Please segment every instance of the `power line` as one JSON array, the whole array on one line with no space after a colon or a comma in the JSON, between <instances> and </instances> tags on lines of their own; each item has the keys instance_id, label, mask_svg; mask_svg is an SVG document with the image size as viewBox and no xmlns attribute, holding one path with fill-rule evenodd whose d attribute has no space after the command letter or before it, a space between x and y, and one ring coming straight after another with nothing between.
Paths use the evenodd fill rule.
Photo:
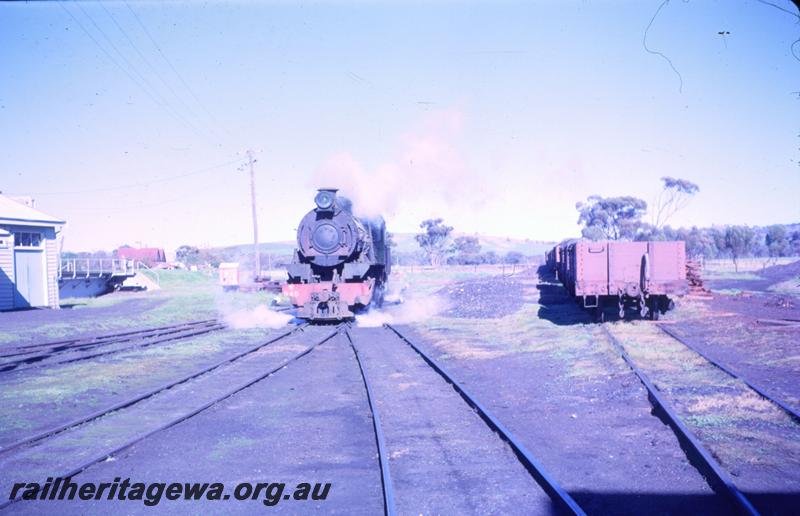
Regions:
<instances>
[{"instance_id":1,"label":"power line","mask_svg":"<svg viewBox=\"0 0 800 516\"><path fill-rule=\"evenodd\" d=\"M122 66L118 60L109 52L87 28L66 6L64 2L58 2L59 5L81 29L89 38L103 53L109 61L121 71L153 101L158 106L163 108L167 114L186 127L191 129L199 135L204 136L196 128L191 126L187 121L171 110L155 97L151 91L136 78L129 70ZM80 5L76 3L78 7L89 19L98 30L109 42L114 49L123 59L127 61L104 33Z\"/></svg>"},{"instance_id":2,"label":"power line","mask_svg":"<svg viewBox=\"0 0 800 516\"><path fill-rule=\"evenodd\" d=\"M199 99L191 87L168 58L140 18L127 1L128 0L122 0L158 52L164 61L169 67L197 104L205 113L209 117L210 121L230 136L230 134L219 122L216 118L205 106Z\"/></svg>"},{"instance_id":3,"label":"power line","mask_svg":"<svg viewBox=\"0 0 800 516\"><path fill-rule=\"evenodd\" d=\"M87 212L102 212L103 214L110 213L118 213L141 210L143 208L157 207L172 203L187 198L188 194L162 201L151 203L139 204L122 207L115 207L111 209L104 207L99 207L97 206L85 208L72 208L70 210L84 213Z\"/></svg>"},{"instance_id":4,"label":"power line","mask_svg":"<svg viewBox=\"0 0 800 516\"><path fill-rule=\"evenodd\" d=\"M159 104L154 97L150 94L150 92L143 87L136 78L131 75L129 71L122 67L112 55L99 42L86 28L70 10L66 8L65 4L59 1L58 4L76 23L84 32L115 66L121 70L128 78L147 93L156 104Z\"/></svg>"},{"instance_id":5,"label":"power line","mask_svg":"<svg viewBox=\"0 0 800 516\"><path fill-rule=\"evenodd\" d=\"M170 106L168 101L161 96L157 89L148 81L117 47L111 39L88 12L83 7L80 3L74 2L78 8L89 20L95 28L105 39L114 51L142 82L148 89L144 88L155 102L162 107L182 124L196 132L199 135L203 136L201 132L192 124ZM155 95L149 94L151 89ZM159 97L157 101L155 97Z\"/></svg>"},{"instance_id":6,"label":"power line","mask_svg":"<svg viewBox=\"0 0 800 516\"><path fill-rule=\"evenodd\" d=\"M195 111L183 99L163 77L142 52L116 18L105 6L101 1L99 4L111 20L140 58L152 72L180 103L194 118L200 119ZM221 139L221 135L216 132L213 127L209 126L211 132L216 138Z\"/></svg>"},{"instance_id":7,"label":"power line","mask_svg":"<svg viewBox=\"0 0 800 516\"><path fill-rule=\"evenodd\" d=\"M61 195L67 195L102 192L140 187L166 182L207 172L243 162L244 158L237 158L237 159L196 170L175 175L163 177L154 180L115 186L71 191L49 192L42 192L30 194L38 196Z\"/></svg>"}]
</instances>

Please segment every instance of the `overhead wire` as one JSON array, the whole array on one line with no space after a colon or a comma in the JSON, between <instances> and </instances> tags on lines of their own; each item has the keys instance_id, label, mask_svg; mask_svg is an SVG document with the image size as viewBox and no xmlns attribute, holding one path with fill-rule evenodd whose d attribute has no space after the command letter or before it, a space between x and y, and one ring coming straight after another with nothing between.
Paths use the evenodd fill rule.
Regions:
<instances>
[{"instance_id":1,"label":"overhead wire","mask_svg":"<svg viewBox=\"0 0 800 516\"><path fill-rule=\"evenodd\" d=\"M215 183L208 185L208 178L192 183L192 188L181 188L179 194L163 200L156 200L157 194L175 193L175 190L163 188L148 193L148 198L143 201L132 204L115 203L111 205L91 205L76 207L70 207L69 211L87 213L95 212L104 214L123 213L138 211L146 211L145 208L150 208L173 204L189 199L197 200L199 191L207 193L216 191L215 187L219 186L219 180L214 179ZM185 177L210 171L212 167L201 170L142 183L138 185L147 187ZM219 165L212 168L220 168L224 165L237 165L237 160L226 164ZM183 205L176 208L186 208L190 205Z\"/></svg>"},{"instance_id":2,"label":"overhead wire","mask_svg":"<svg viewBox=\"0 0 800 516\"><path fill-rule=\"evenodd\" d=\"M153 180L114 186L68 191L44 192L33 193L33 195L42 196L68 195L103 192L141 187L167 182L208 172L229 166L245 162L245 158L238 158L236 159L188 172L174 175L161 177Z\"/></svg>"},{"instance_id":3,"label":"overhead wire","mask_svg":"<svg viewBox=\"0 0 800 516\"><path fill-rule=\"evenodd\" d=\"M95 20L83 7L79 2L73 2L94 27L103 37L111 48L141 81L141 83L137 83L153 100L169 114L179 122L200 136L207 137L196 126L189 121L173 108L170 104L158 91L138 70L119 49L112 40L98 24ZM97 39L93 39L97 44Z\"/></svg>"},{"instance_id":4,"label":"overhead wire","mask_svg":"<svg viewBox=\"0 0 800 516\"><path fill-rule=\"evenodd\" d=\"M150 70L178 101L191 116L201 121L202 119L189 104L185 102L181 95L178 94L169 82L165 80L163 76L144 54L130 36L110 10L108 10L102 1L99 4L131 47ZM215 130L213 126L208 125L211 134L218 139L222 139L222 136Z\"/></svg>"},{"instance_id":5,"label":"overhead wire","mask_svg":"<svg viewBox=\"0 0 800 516\"><path fill-rule=\"evenodd\" d=\"M60 7L68 14L90 39L105 55L109 61L119 69L134 83L138 86L158 105L158 102L147 89L143 87L141 83L126 69L119 64L119 63L97 39L93 35L70 10L65 7L65 2L57 2Z\"/></svg>"},{"instance_id":6,"label":"overhead wire","mask_svg":"<svg viewBox=\"0 0 800 516\"><path fill-rule=\"evenodd\" d=\"M139 211L145 208L150 208L174 203L190 196L190 194L187 194L162 201L150 203L132 205L128 206L116 206L110 209L106 207L96 206L81 208L72 208L71 211L82 212L102 212L103 214L114 213L122 213L132 211Z\"/></svg>"},{"instance_id":7,"label":"overhead wire","mask_svg":"<svg viewBox=\"0 0 800 516\"><path fill-rule=\"evenodd\" d=\"M200 100L190 85L174 65L164 52L161 47L136 12L131 6L127 0L123 0L123 2L157 51L165 63L166 63L195 102L206 115L212 123L216 124L224 133L230 136L230 132L226 130L224 126L220 123L210 110Z\"/></svg>"}]
</instances>

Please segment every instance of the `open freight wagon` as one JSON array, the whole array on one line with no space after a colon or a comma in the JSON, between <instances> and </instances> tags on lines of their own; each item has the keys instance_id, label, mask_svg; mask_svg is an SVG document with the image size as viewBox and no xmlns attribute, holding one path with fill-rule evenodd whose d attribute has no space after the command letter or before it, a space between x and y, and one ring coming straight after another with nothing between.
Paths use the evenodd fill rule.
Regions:
<instances>
[{"instance_id":1,"label":"open freight wagon","mask_svg":"<svg viewBox=\"0 0 800 516\"><path fill-rule=\"evenodd\" d=\"M549 257L555 265L559 278L572 296L577 297L585 308L594 309L598 319L604 320L606 307L617 305L621 319L625 316L626 307L635 306L642 316L656 319L673 305L671 297L687 293L685 246L684 241L652 241L646 242L590 241L578 240L565 242L552 251Z\"/></svg>"}]
</instances>

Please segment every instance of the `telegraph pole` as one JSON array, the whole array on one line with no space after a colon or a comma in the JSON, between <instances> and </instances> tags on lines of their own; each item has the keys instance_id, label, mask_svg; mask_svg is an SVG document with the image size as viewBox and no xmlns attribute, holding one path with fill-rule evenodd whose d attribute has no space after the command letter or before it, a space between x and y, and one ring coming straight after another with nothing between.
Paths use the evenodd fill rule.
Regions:
<instances>
[{"instance_id":1,"label":"telegraph pole","mask_svg":"<svg viewBox=\"0 0 800 516\"><path fill-rule=\"evenodd\" d=\"M256 199L254 175L254 164L257 160L253 159L253 150L248 150L247 153L250 177L251 199L253 226L254 248L254 261L255 265L254 280L259 280L261 270L257 218Z\"/></svg>"}]
</instances>

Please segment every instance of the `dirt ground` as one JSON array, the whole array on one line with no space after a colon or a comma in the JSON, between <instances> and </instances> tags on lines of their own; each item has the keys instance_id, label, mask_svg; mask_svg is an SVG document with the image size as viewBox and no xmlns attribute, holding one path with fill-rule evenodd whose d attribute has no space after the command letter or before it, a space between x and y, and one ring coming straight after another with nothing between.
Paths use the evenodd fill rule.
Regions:
<instances>
[{"instance_id":1,"label":"dirt ground","mask_svg":"<svg viewBox=\"0 0 800 516\"><path fill-rule=\"evenodd\" d=\"M552 509L509 451L449 387L397 339L389 339L381 323L393 323L448 370L499 419L589 514L729 514L733 507L710 486L688 458L671 429L654 413L645 389L586 311L580 308L545 269L500 276L471 271L425 270L405 272L404 282L425 295L360 319L350 331L373 381L375 407L383 422L397 506L403 514L489 513L540 514ZM137 481L332 482L331 496L325 502L281 503L266 509L283 513L375 514L382 511L381 479L370 409L355 357L345 339L339 336L266 379L168 429L160 431L78 475L84 481L129 477ZM737 483L767 513L790 514L800 501L800 427L738 382L732 381L647 321L625 320L607 325ZM258 328L224 331L99 360L0 375L0 446L147 390L239 352L283 330ZM800 319L798 297L790 291L799 265L793 264L718 287L711 296L681 299L662 322L712 357L799 409L800 405L800 331L765 325L758 319ZM2 484L63 473L88 456L104 454L128 438L157 427L159 422L192 409L238 382L291 356L333 328L322 326L301 333L233 367L199 379L39 445L0 456L10 472ZM213 314L221 299L205 286L204 297L194 296L189 281L183 298L132 296L74 310L3 313L3 344L34 341L186 320L194 314ZM82 514L114 510L135 514L152 511L138 502L15 503L6 513ZM266 508L257 501L234 503L160 504L161 511L248 513ZM224 304L253 303L260 299L223 298Z\"/></svg>"},{"instance_id":2,"label":"dirt ground","mask_svg":"<svg viewBox=\"0 0 800 516\"><path fill-rule=\"evenodd\" d=\"M426 321L415 325L413 331L419 343L436 357L502 420L522 441L584 509L593 514L643 514L656 505L662 513L721 514L730 508L717 497L685 457L676 438L660 420L652 415L646 392L638 381L591 324L588 317L549 276L540 280L534 270L505 280L497 289L496 297L509 293L508 304L521 302L522 315L519 310L498 319L475 311L472 319ZM465 284L450 297L451 307L471 300L462 293L472 291ZM464 313L452 307L450 313Z\"/></svg>"},{"instance_id":3,"label":"dirt ground","mask_svg":"<svg viewBox=\"0 0 800 516\"><path fill-rule=\"evenodd\" d=\"M742 376L800 410L800 327L790 327L771 324L772 320L800 323L800 296L775 290L775 286L800 284L800 261L771 267L758 272L759 279L710 281L713 295L711 299L694 302L693 311L684 312L685 316L676 320L675 331L687 339L705 354L729 367Z\"/></svg>"},{"instance_id":4,"label":"dirt ground","mask_svg":"<svg viewBox=\"0 0 800 516\"><path fill-rule=\"evenodd\" d=\"M548 442L540 451L547 462L549 447L562 451L573 447L579 450L574 464L563 453L553 452L552 463L555 474L565 473L564 485L593 512L642 511L635 496L621 496L646 486L652 460L662 468L655 477L667 481L669 496L659 500L663 510L682 512L681 501L692 506L697 495L676 496L687 474L657 456L672 448L662 441L648 451L634 436L641 435L648 422L636 417L636 400L645 402L640 410L649 410L637 380L606 349L594 325L544 269L539 279L519 277L516 282L536 284L539 321L554 322L560 346L536 345L554 329L532 325L524 336L506 328L520 325L500 311L501 319L494 327L476 321L460 332L442 321L420 324L420 340L472 383L522 434L535 442ZM728 377L646 321L624 321L609 325L632 333L633 342L641 344L640 367L647 369L687 423L762 510L768 513L785 513L800 500L800 451L795 444L800 440L800 427L780 410L757 395L740 382L730 383ZM800 320L797 297L773 289L797 279L798 263L766 269L760 279L739 280L732 293L730 280L708 298L679 300L679 307L662 322L710 356L795 408L800 408L800 331L761 324L760 319ZM443 315L468 314L482 322L494 316L469 307L461 310L459 303L469 302L469 285L459 285L458 291L447 290L451 309ZM599 460L585 487L575 480L574 473L589 468L599 447L625 454L625 460ZM543 413L556 417L567 413L576 420L571 425L556 424L537 429L520 414L520 407L534 411L528 418L536 423ZM686 357L665 354L669 346L679 346ZM639 481L634 489L624 480L632 470ZM515 291L505 278L497 293ZM621 473L618 484L611 479L618 467ZM594 344L575 345L587 336ZM614 381L620 376L628 378L620 384ZM588 419L591 423L584 428L579 422ZM595 420L585 414L600 413ZM683 378L675 371L686 371Z\"/></svg>"}]
</instances>

